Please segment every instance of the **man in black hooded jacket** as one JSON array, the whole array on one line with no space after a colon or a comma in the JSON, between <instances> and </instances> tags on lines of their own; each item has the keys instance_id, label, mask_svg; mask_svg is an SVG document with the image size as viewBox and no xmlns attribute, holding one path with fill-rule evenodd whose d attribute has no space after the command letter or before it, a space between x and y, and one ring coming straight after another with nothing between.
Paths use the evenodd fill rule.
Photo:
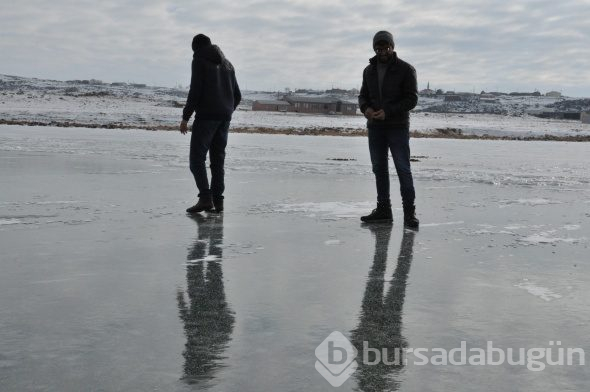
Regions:
<instances>
[{"instance_id":1,"label":"man in black hooded jacket","mask_svg":"<svg viewBox=\"0 0 590 392\"><path fill-rule=\"evenodd\" d=\"M189 213L214 210L218 212L223 211L223 193L225 189L224 178L224 170L225 150L228 138L228 132L232 115L241 100L241 93L236 79L233 65L227 60L219 47L211 44L210 38L202 34L198 34L193 38L192 47L194 54L192 64L192 72L190 89L180 125L180 132L185 135L188 130L188 121L194 112L195 118L192 129L190 148L190 168L199 191L197 204L185 210ZM211 173L211 182L210 187L207 174L206 161L207 152L209 154Z\"/></svg>"},{"instance_id":2,"label":"man in black hooded jacket","mask_svg":"<svg viewBox=\"0 0 590 392\"><path fill-rule=\"evenodd\" d=\"M360 218L365 223L380 222L392 222L392 217L388 163L388 153L391 152L400 184L400 189L403 205L405 226L417 229L419 222L415 215L415 193L410 163L409 128L409 111L416 106L418 97L416 72L414 67L397 57L392 34L386 31L378 31L373 38L373 48L376 55L370 59L370 63L364 70L361 90L359 96L359 105L367 120L369 146L372 168L375 175L377 192L377 207L368 215Z\"/></svg>"}]
</instances>

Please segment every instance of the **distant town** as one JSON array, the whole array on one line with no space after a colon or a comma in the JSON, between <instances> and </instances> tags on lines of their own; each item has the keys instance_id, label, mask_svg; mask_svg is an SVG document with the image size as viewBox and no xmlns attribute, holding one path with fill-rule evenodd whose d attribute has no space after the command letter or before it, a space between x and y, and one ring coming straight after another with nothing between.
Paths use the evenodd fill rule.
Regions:
<instances>
[{"instance_id":1,"label":"distant town","mask_svg":"<svg viewBox=\"0 0 590 392\"><path fill-rule=\"evenodd\" d=\"M590 98L575 98L563 97L560 91L504 92L493 91L469 92L453 91L430 88L429 82L426 88L419 91L420 98L414 112L435 113L495 114L499 115L520 116L529 115L542 118L561 119L590 123ZM244 110L292 113L355 116L362 115L357 104L359 89L333 88L325 90L287 88L279 92L257 91L246 91L239 109ZM97 79L79 80L70 80L63 82L4 75L0 80L0 94L21 94L30 88L35 89L62 90L65 96L129 96L138 97L148 93L160 96L178 97L170 100L168 104L173 107L182 107L189 88L178 85L172 88L149 86L142 83L119 82L107 83Z\"/></svg>"},{"instance_id":2,"label":"distant town","mask_svg":"<svg viewBox=\"0 0 590 392\"><path fill-rule=\"evenodd\" d=\"M429 83L427 88L419 91L419 95L425 103L414 111L445 113L458 113L521 114L527 114L543 118L577 120L590 124L590 99L566 100L559 91L550 91L543 94L539 91L527 92L513 92L481 91L480 93L447 91L430 89ZM262 99L253 101L251 108L254 111L291 112L301 113L320 114L359 115L357 100L359 90L355 88L349 90L337 88L326 90L300 89L291 90L287 87L284 92L267 92L268 95L276 95L276 99ZM530 104L520 113L509 110L507 103L511 98L519 99L528 98L534 99L539 98L538 102Z\"/></svg>"}]
</instances>

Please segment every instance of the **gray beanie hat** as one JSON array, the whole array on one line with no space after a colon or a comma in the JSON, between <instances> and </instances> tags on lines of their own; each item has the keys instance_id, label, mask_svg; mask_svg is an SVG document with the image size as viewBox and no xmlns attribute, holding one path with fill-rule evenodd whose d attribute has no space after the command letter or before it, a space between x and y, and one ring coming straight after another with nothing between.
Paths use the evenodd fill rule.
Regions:
<instances>
[{"instance_id":1,"label":"gray beanie hat","mask_svg":"<svg viewBox=\"0 0 590 392\"><path fill-rule=\"evenodd\" d=\"M373 48L379 42L384 41L388 43L393 47L395 47L393 38L392 34L387 31L379 31L374 35L373 40Z\"/></svg>"}]
</instances>

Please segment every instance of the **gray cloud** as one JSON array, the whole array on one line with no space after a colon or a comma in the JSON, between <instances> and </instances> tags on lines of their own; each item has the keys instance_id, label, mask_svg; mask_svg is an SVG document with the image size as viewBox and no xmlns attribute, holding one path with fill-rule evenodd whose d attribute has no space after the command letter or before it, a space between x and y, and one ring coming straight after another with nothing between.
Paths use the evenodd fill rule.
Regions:
<instances>
[{"instance_id":1,"label":"gray cloud","mask_svg":"<svg viewBox=\"0 0 590 392\"><path fill-rule=\"evenodd\" d=\"M590 0L565 0L558 2L542 0L484 1L441 0L436 2L421 0L370 1L366 2L330 0L247 1L207 0L170 2L156 0L112 1L31 0L12 4L0 14L0 73L60 79L97 78L107 81L133 81L159 85L187 84L190 78L190 41L196 32L206 33L223 48L236 67L241 84L250 89L280 89L284 87L359 87L362 71L372 53L371 38L375 31L386 28L394 34L398 55L416 66L421 89L428 83L437 88L464 90L560 90L567 94L590 96Z\"/></svg>"}]
</instances>

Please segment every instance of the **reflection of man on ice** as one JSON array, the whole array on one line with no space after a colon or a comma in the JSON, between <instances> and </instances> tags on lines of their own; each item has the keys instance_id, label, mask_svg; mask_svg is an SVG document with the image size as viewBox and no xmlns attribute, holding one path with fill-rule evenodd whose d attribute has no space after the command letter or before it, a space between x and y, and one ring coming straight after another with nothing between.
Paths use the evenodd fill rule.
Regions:
<instances>
[{"instance_id":1,"label":"reflection of man on ice","mask_svg":"<svg viewBox=\"0 0 590 392\"><path fill-rule=\"evenodd\" d=\"M227 348L234 327L235 317L226 299L223 278L222 264L223 230L223 215L217 215L206 218L199 214L195 214L190 216L198 225L198 235L188 253L187 258L189 263L187 267L187 285L186 294L179 289L177 296L179 314L183 324L187 341L183 355L185 359L183 379L188 383L196 383L214 378L217 369L223 366L224 358L224 352Z\"/></svg>"}]
</instances>

